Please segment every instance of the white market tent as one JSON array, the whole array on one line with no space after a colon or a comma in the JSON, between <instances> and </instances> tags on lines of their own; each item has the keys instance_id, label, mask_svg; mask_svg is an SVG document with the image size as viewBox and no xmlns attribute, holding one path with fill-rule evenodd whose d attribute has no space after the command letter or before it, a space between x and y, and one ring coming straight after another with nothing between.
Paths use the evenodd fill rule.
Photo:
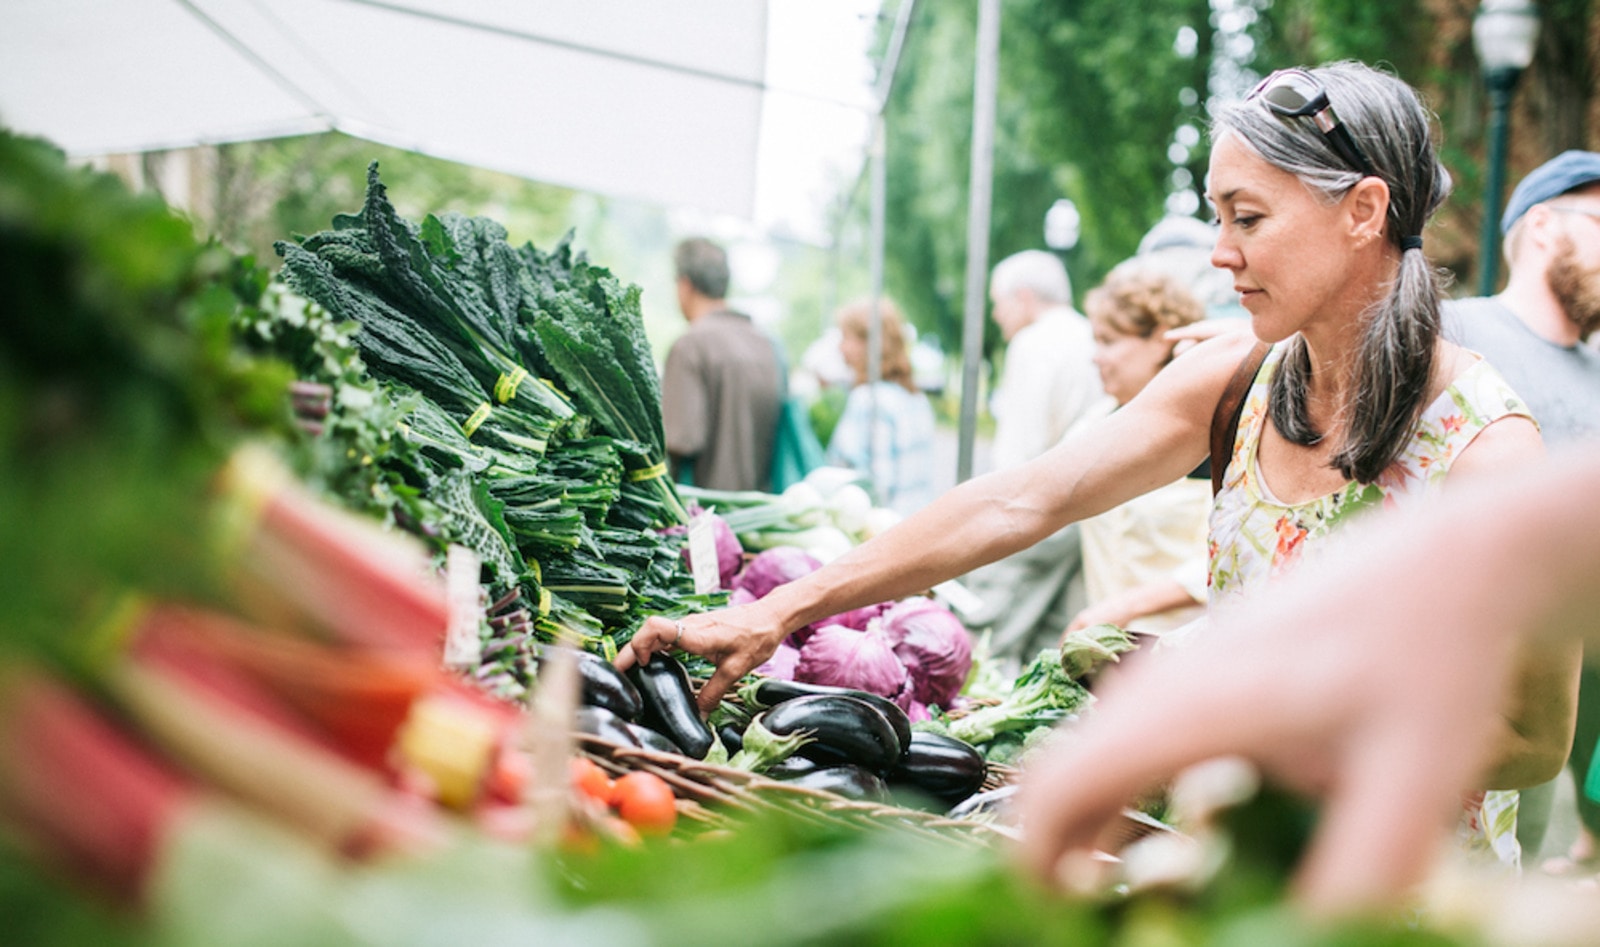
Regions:
<instances>
[{"instance_id":1,"label":"white market tent","mask_svg":"<svg viewBox=\"0 0 1600 947\"><path fill-rule=\"evenodd\" d=\"M335 130L376 142L581 190L822 232L779 204L808 175L815 190L859 172L872 106L869 75L839 75L837 52L850 45L864 70L863 33L837 27L871 28L861 17L878 6L861 0L389 0L0 0L0 125L50 139L75 158L159 150ZM809 55L771 37L790 37L808 30Z\"/></svg>"},{"instance_id":2,"label":"white market tent","mask_svg":"<svg viewBox=\"0 0 1600 947\"><path fill-rule=\"evenodd\" d=\"M732 216L814 243L831 243L825 214L836 187L859 176L915 0L902 0L884 75L873 77L863 55L879 0L62 0L0 0L0 126L49 139L77 159L336 130L379 143L575 189ZM999 0L980 0L963 361L960 480L970 475L986 262ZM882 289L883 187L881 154L873 176L872 279L875 295Z\"/></svg>"}]
</instances>

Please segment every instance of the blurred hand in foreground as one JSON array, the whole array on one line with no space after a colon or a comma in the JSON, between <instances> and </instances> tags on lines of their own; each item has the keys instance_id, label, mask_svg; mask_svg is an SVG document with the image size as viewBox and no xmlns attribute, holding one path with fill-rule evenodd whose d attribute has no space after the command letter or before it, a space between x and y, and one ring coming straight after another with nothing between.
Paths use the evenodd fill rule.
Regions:
<instances>
[{"instance_id":1,"label":"blurred hand in foreground","mask_svg":"<svg viewBox=\"0 0 1600 947\"><path fill-rule=\"evenodd\" d=\"M1236 610L1214 616L1212 627L1180 649L1157 653L1103 682L1095 711L1025 770L1019 804L1025 836L1019 853L1027 869L1053 883L1068 879L1129 799L1192 764L1225 755L1243 756L1277 782L1322 800L1323 816L1293 884L1299 902L1316 913L1334 913L1391 903L1424 878L1466 791L1480 785L1493 750L1518 647L1569 648L1577 636L1600 641L1600 504L1570 502L1600 492L1600 455L1586 453L1506 482L1464 484L1421 515L1400 514L1351 532L1346 543Z\"/></svg>"}]
</instances>

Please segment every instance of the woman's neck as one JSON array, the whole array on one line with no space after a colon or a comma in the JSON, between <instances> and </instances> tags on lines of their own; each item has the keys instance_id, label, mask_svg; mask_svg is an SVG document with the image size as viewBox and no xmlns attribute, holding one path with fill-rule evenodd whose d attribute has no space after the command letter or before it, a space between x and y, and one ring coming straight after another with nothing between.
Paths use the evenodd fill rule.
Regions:
<instances>
[{"instance_id":1,"label":"woman's neck","mask_svg":"<svg viewBox=\"0 0 1600 947\"><path fill-rule=\"evenodd\" d=\"M1305 401L1306 409L1315 428L1325 435L1339 426L1339 420L1348 405L1353 401L1358 378L1359 353L1362 328L1358 320L1351 320L1321 333L1310 329L1303 332L1311 365L1311 377Z\"/></svg>"}]
</instances>

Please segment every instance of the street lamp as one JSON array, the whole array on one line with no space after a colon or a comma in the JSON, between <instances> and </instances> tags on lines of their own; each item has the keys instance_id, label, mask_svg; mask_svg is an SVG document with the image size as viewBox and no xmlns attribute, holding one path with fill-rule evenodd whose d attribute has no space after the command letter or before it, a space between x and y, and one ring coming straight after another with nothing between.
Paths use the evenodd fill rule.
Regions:
<instances>
[{"instance_id":1,"label":"street lamp","mask_svg":"<svg viewBox=\"0 0 1600 947\"><path fill-rule=\"evenodd\" d=\"M1076 246L1080 236L1081 216L1074 202L1066 198L1060 198L1055 201L1047 211L1044 222L1044 237L1047 246L1059 253L1065 253Z\"/></svg>"},{"instance_id":2,"label":"street lamp","mask_svg":"<svg viewBox=\"0 0 1600 947\"><path fill-rule=\"evenodd\" d=\"M1510 104L1516 83L1533 58L1540 22L1537 8L1531 0L1483 0L1474 18L1472 29L1474 47L1481 66L1491 103L1491 120L1484 217L1480 253L1480 296L1493 295L1496 285L1500 243L1499 234L1500 200L1504 185Z\"/></svg>"}]
</instances>

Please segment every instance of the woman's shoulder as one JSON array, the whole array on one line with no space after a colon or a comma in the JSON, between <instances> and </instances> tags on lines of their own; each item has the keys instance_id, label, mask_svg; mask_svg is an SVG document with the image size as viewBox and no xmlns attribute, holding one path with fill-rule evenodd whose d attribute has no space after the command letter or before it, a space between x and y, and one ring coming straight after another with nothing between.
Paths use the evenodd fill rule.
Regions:
<instances>
[{"instance_id":1,"label":"woman's shoulder","mask_svg":"<svg viewBox=\"0 0 1600 947\"><path fill-rule=\"evenodd\" d=\"M1238 329L1221 333L1198 343L1182 353L1157 375L1157 379L1168 376L1183 384L1209 390L1214 388L1218 397L1233 374L1260 343L1247 324Z\"/></svg>"},{"instance_id":2,"label":"woman's shoulder","mask_svg":"<svg viewBox=\"0 0 1600 947\"><path fill-rule=\"evenodd\" d=\"M1160 416L1168 423L1176 422L1193 429L1199 438L1209 431L1215 411L1232 377L1246 357L1252 352L1258 341L1248 327L1218 335L1201 342L1177 356L1170 364L1161 369L1141 393L1132 400L1124 410L1138 417Z\"/></svg>"},{"instance_id":3,"label":"woman's shoulder","mask_svg":"<svg viewBox=\"0 0 1600 947\"><path fill-rule=\"evenodd\" d=\"M1456 399L1484 400L1497 403L1485 407L1502 407L1498 403L1504 401L1504 408L1511 413L1526 413L1526 408L1505 379L1481 354L1441 339L1436 356L1436 367L1430 393L1431 399L1436 400L1449 393Z\"/></svg>"}]
</instances>

